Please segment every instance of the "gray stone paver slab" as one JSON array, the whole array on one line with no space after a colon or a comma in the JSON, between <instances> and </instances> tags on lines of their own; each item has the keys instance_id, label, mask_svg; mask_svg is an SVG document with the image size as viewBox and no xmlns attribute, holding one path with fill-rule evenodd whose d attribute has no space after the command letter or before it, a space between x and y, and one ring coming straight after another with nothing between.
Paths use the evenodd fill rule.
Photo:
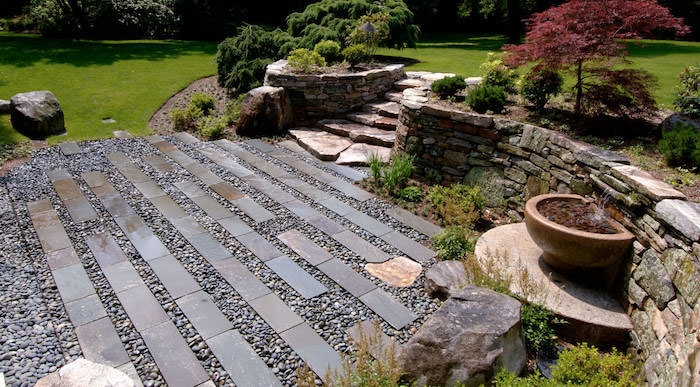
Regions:
<instances>
[{"instance_id":1,"label":"gray stone paver slab","mask_svg":"<svg viewBox=\"0 0 700 387\"><path fill-rule=\"evenodd\" d=\"M277 150L277 147L274 146L259 139L249 139L251 140L247 140L244 142L254 147L264 153L268 153Z\"/></svg>"},{"instance_id":2,"label":"gray stone paver slab","mask_svg":"<svg viewBox=\"0 0 700 387\"><path fill-rule=\"evenodd\" d=\"M73 177L71 175L67 170L63 169L55 169L53 170L45 171L45 174L49 180L49 181L54 182L54 181L70 179Z\"/></svg>"},{"instance_id":3,"label":"gray stone paver slab","mask_svg":"<svg viewBox=\"0 0 700 387\"><path fill-rule=\"evenodd\" d=\"M198 185L194 181L184 180L180 182L174 183L174 186L184 193L187 197L191 199L196 197L205 196L206 192Z\"/></svg>"},{"instance_id":4,"label":"gray stone paver slab","mask_svg":"<svg viewBox=\"0 0 700 387\"><path fill-rule=\"evenodd\" d=\"M200 140L191 134L187 132L178 132L173 135L173 136L177 138L185 144L187 145L194 144L200 142Z\"/></svg>"},{"instance_id":5,"label":"gray stone paver slab","mask_svg":"<svg viewBox=\"0 0 700 387\"><path fill-rule=\"evenodd\" d=\"M161 257L170 254L168 250L158 238L146 225L140 217L136 215L125 217L115 217L116 222L142 257L147 261L153 259Z\"/></svg>"},{"instance_id":6,"label":"gray stone paver slab","mask_svg":"<svg viewBox=\"0 0 700 387\"><path fill-rule=\"evenodd\" d=\"M73 325L77 327L107 316L106 312L99 298L95 293L91 295L65 304L66 310Z\"/></svg>"},{"instance_id":7,"label":"gray stone paver slab","mask_svg":"<svg viewBox=\"0 0 700 387\"><path fill-rule=\"evenodd\" d=\"M227 140L220 140L215 143L242 160L259 169L263 172L275 178L289 174L285 170L262 159L245 150L241 147Z\"/></svg>"},{"instance_id":8,"label":"gray stone paver slab","mask_svg":"<svg viewBox=\"0 0 700 387\"><path fill-rule=\"evenodd\" d=\"M234 186L227 182L221 182L210 186L211 189L225 199L229 201L233 201L241 198L246 195L234 187Z\"/></svg>"},{"instance_id":9,"label":"gray stone paver slab","mask_svg":"<svg viewBox=\"0 0 700 387\"><path fill-rule=\"evenodd\" d=\"M356 210L352 212L345 215L345 218L376 236L380 237L388 233L393 231L393 229L385 224L360 211Z\"/></svg>"},{"instance_id":10,"label":"gray stone paver slab","mask_svg":"<svg viewBox=\"0 0 700 387\"><path fill-rule=\"evenodd\" d=\"M392 217L427 236L431 237L441 232L442 228L424 219L413 214L408 211L398 207L393 207L386 211L387 215Z\"/></svg>"},{"instance_id":11,"label":"gray stone paver slab","mask_svg":"<svg viewBox=\"0 0 700 387\"><path fill-rule=\"evenodd\" d=\"M342 232L347 231L345 227L339 224L333 220L321 214L318 214L306 219L308 223L312 225L328 235L333 236L337 234Z\"/></svg>"},{"instance_id":12,"label":"gray stone paver slab","mask_svg":"<svg viewBox=\"0 0 700 387\"><path fill-rule=\"evenodd\" d=\"M63 249L50 251L46 253L46 257L48 265L51 270L56 270L60 268L72 265L80 262L79 257L72 246Z\"/></svg>"},{"instance_id":13,"label":"gray stone paver slab","mask_svg":"<svg viewBox=\"0 0 700 387\"><path fill-rule=\"evenodd\" d=\"M84 269L81 264L76 264L58 269L52 272L57 287L63 301L65 303L71 302L90 295L95 294L95 290Z\"/></svg>"},{"instance_id":14,"label":"gray stone paver slab","mask_svg":"<svg viewBox=\"0 0 700 387\"><path fill-rule=\"evenodd\" d=\"M264 222L275 218L274 214L273 214L264 207L258 204L250 198L246 196L232 201L232 203L247 215L253 219L257 223Z\"/></svg>"},{"instance_id":15,"label":"gray stone paver slab","mask_svg":"<svg viewBox=\"0 0 700 387\"><path fill-rule=\"evenodd\" d=\"M376 289L359 297L362 302L379 315L383 319L392 326L397 329L401 329L406 325L414 321L417 317L414 313L394 299L388 294L381 289Z\"/></svg>"},{"instance_id":16,"label":"gray stone paver slab","mask_svg":"<svg viewBox=\"0 0 700 387\"><path fill-rule=\"evenodd\" d=\"M256 232L253 232L236 237L236 239L261 260L264 262L283 255L279 250L262 236Z\"/></svg>"},{"instance_id":17,"label":"gray stone paver slab","mask_svg":"<svg viewBox=\"0 0 700 387\"><path fill-rule=\"evenodd\" d=\"M199 151L205 156L220 166L227 169L237 177L242 178L248 176L255 175L252 171L242 166L227 156L222 152L218 150L212 149L200 149Z\"/></svg>"},{"instance_id":18,"label":"gray stone paver slab","mask_svg":"<svg viewBox=\"0 0 700 387\"><path fill-rule=\"evenodd\" d=\"M375 263L379 263L384 262L391 258L389 254L368 242L351 231L347 230L333 235L331 237L355 253L368 262Z\"/></svg>"},{"instance_id":19,"label":"gray stone paver slab","mask_svg":"<svg viewBox=\"0 0 700 387\"><path fill-rule=\"evenodd\" d=\"M151 268L173 298L177 298L191 293L200 290L200 286L196 282L179 262L171 255L166 256L152 260L148 262Z\"/></svg>"},{"instance_id":20,"label":"gray stone paver slab","mask_svg":"<svg viewBox=\"0 0 700 387\"><path fill-rule=\"evenodd\" d=\"M230 217L219 219L218 223L233 236L236 237L253 232L254 230L243 221L243 220L236 216L230 216Z\"/></svg>"},{"instance_id":21,"label":"gray stone paver slab","mask_svg":"<svg viewBox=\"0 0 700 387\"><path fill-rule=\"evenodd\" d=\"M47 227L37 228L36 231L43 249L46 252L50 252L72 247L71 242L62 225L60 223Z\"/></svg>"},{"instance_id":22,"label":"gray stone paver slab","mask_svg":"<svg viewBox=\"0 0 700 387\"><path fill-rule=\"evenodd\" d=\"M40 214L40 213L49 211L54 209L52 205L50 200L47 199L37 200L38 201L27 202L27 208L30 214L33 216Z\"/></svg>"},{"instance_id":23,"label":"gray stone paver slab","mask_svg":"<svg viewBox=\"0 0 700 387\"><path fill-rule=\"evenodd\" d=\"M102 268L113 265L120 262L127 261L127 258L112 236L106 232L103 232L88 236L85 239L96 260Z\"/></svg>"},{"instance_id":24,"label":"gray stone paver slab","mask_svg":"<svg viewBox=\"0 0 700 387\"><path fill-rule=\"evenodd\" d=\"M104 317L81 326L76 327L75 332L86 360L114 367L122 365L130 361L130 360L118 335L109 318Z\"/></svg>"},{"instance_id":25,"label":"gray stone paver slab","mask_svg":"<svg viewBox=\"0 0 700 387\"><path fill-rule=\"evenodd\" d=\"M300 256L312 265L316 266L333 258L329 252L316 244L310 239L296 229L293 229L278 235L278 238Z\"/></svg>"},{"instance_id":26,"label":"gray stone paver slab","mask_svg":"<svg viewBox=\"0 0 700 387\"><path fill-rule=\"evenodd\" d=\"M143 159L150 165L157 170L161 172L167 173L172 171L173 167L162 157L158 155L149 155Z\"/></svg>"},{"instance_id":27,"label":"gray stone paver slab","mask_svg":"<svg viewBox=\"0 0 700 387\"><path fill-rule=\"evenodd\" d=\"M223 182L223 180L215 174L202 165L197 162L194 162L184 167L187 170L208 186L212 186Z\"/></svg>"},{"instance_id":28,"label":"gray stone paver slab","mask_svg":"<svg viewBox=\"0 0 700 387\"><path fill-rule=\"evenodd\" d=\"M81 198L72 200L64 201L64 203L70 215L74 222L78 223L83 222L94 219L98 216L96 212L90 203L86 198Z\"/></svg>"},{"instance_id":29,"label":"gray stone paver slab","mask_svg":"<svg viewBox=\"0 0 700 387\"><path fill-rule=\"evenodd\" d=\"M217 200L210 196L198 196L190 199L196 204L211 217L214 219L220 219L224 217L228 217L232 214L230 210L224 206L220 204Z\"/></svg>"},{"instance_id":30,"label":"gray stone paver slab","mask_svg":"<svg viewBox=\"0 0 700 387\"><path fill-rule=\"evenodd\" d=\"M326 197L319 200L318 199L318 203L336 213L341 216L344 216L353 212L357 211L355 208L336 198L332 196L326 195Z\"/></svg>"},{"instance_id":31,"label":"gray stone paver slab","mask_svg":"<svg viewBox=\"0 0 700 387\"><path fill-rule=\"evenodd\" d=\"M138 286L123 291L117 294L117 296L136 329L142 332L147 329L170 320L157 300L146 286Z\"/></svg>"},{"instance_id":32,"label":"gray stone paver slab","mask_svg":"<svg viewBox=\"0 0 700 387\"><path fill-rule=\"evenodd\" d=\"M409 238L397 231L393 231L381 236L381 239L400 250L411 258L419 262L426 262L437 255L436 253L419 243L410 238Z\"/></svg>"},{"instance_id":33,"label":"gray stone paver slab","mask_svg":"<svg viewBox=\"0 0 700 387\"><path fill-rule=\"evenodd\" d=\"M130 262L121 262L110 266L102 268L104 274L116 294L128 289L140 286L146 286Z\"/></svg>"},{"instance_id":34,"label":"gray stone paver slab","mask_svg":"<svg viewBox=\"0 0 700 387\"><path fill-rule=\"evenodd\" d=\"M290 309L284 303L277 295L271 293L248 302L259 315L278 333L284 332L285 331L304 322L300 316L295 313Z\"/></svg>"},{"instance_id":35,"label":"gray stone paver slab","mask_svg":"<svg viewBox=\"0 0 700 387\"><path fill-rule=\"evenodd\" d=\"M331 376L337 370L342 369L342 361L340 355L329 345L307 324L302 324L279 334L301 358L308 364L309 368L323 379L328 372Z\"/></svg>"},{"instance_id":36,"label":"gray stone paver slab","mask_svg":"<svg viewBox=\"0 0 700 387\"><path fill-rule=\"evenodd\" d=\"M234 330L230 330L206 340L206 342L223 367L229 374L237 386L281 386L281 383L240 334Z\"/></svg>"},{"instance_id":37,"label":"gray stone paver slab","mask_svg":"<svg viewBox=\"0 0 700 387\"><path fill-rule=\"evenodd\" d=\"M32 224L37 231L41 231L43 229L60 225L60 221L56 212L52 207L50 210L39 212L34 212L30 211L30 216L32 220Z\"/></svg>"},{"instance_id":38,"label":"gray stone paver slab","mask_svg":"<svg viewBox=\"0 0 700 387\"><path fill-rule=\"evenodd\" d=\"M121 196L118 193L100 196L100 200L109 213L115 218L120 217L125 217L135 215L135 212Z\"/></svg>"},{"instance_id":39,"label":"gray stone paver slab","mask_svg":"<svg viewBox=\"0 0 700 387\"><path fill-rule=\"evenodd\" d=\"M134 138L132 134L127 131L123 130L115 130L114 132L113 130L113 135L115 138L124 139L130 139Z\"/></svg>"},{"instance_id":40,"label":"gray stone paver slab","mask_svg":"<svg viewBox=\"0 0 700 387\"><path fill-rule=\"evenodd\" d=\"M70 200L84 198L83 194L81 190L78 186L71 178L67 179L56 180L52 182L52 183L56 192L63 202Z\"/></svg>"},{"instance_id":41,"label":"gray stone paver slab","mask_svg":"<svg viewBox=\"0 0 700 387\"><path fill-rule=\"evenodd\" d=\"M294 200L289 202L284 203L284 207L302 219L308 219L315 216L319 215L319 212L315 209L307 204L302 202L298 200Z\"/></svg>"},{"instance_id":42,"label":"gray stone paver slab","mask_svg":"<svg viewBox=\"0 0 700 387\"><path fill-rule=\"evenodd\" d=\"M207 261L212 262L225 259L231 256L231 253L214 238L208 233L203 233L187 238L187 239L192 245Z\"/></svg>"},{"instance_id":43,"label":"gray stone paver slab","mask_svg":"<svg viewBox=\"0 0 700 387\"><path fill-rule=\"evenodd\" d=\"M164 191L156 184L149 180L150 181L138 182L133 183L134 185L141 193L145 197L149 199L165 195Z\"/></svg>"},{"instance_id":44,"label":"gray stone paver slab","mask_svg":"<svg viewBox=\"0 0 700 387\"><path fill-rule=\"evenodd\" d=\"M222 276L241 296L244 300L249 301L271 293L271 290L264 284L251 272L241 263L236 258L231 258L215 262L212 264Z\"/></svg>"},{"instance_id":45,"label":"gray stone paver slab","mask_svg":"<svg viewBox=\"0 0 700 387\"><path fill-rule=\"evenodd\" d=\"M205 233L208 231L200 225L194 218L188 215L188 216L169 220L175 227L184 237L189 239L194 236L200 234Z\"/></svg>"},{"instance_id":46,"label":"gray stone paver slab","mask_svg":"<svg viewBox=\"0 0 700 387\"><path fill-rule=\"evenodd\" d=\"M312 276L287 256L282 256L265 262L265 264L304 298L309 299L325 293L328 289Z\"/></svg>"},{"instance_id":47,"label":"gray stone paver slab","mask_svg":"<svg viewBox=\"0 0 700 387\"><path fill-rule=\"evenodd\" d=\"M322 272L355 297L359 297L377 288L376 285L355 271L349 266L344 263L337 258L333 258L317 266Z\"/></svg>"},{"instance_id":48,"label":"gray stone paver slab","mask_svg":"<svg viewBox=\"0 0 700 387\"><path fill-rule=\"evenodd\" d=\"M143 383L142 383L137 371L133 364L133 363L130 362L115 368L123 372L133 381L134 385L134 387L143 387Z\"/></svg>"},{"instance_id":49,"label":"gray stone paver slab","mask_svg":"<svg viewBox=\"0 0 700 387\"><path fill-rule=\"evenodd\" d=\"M233 328L231 323L215 305L208 294L201 290L176 299L177 304L204 340L211 338Z\"/></svg>"},{"instance_id":50,"label":"gray stone paver slab","mask_svg":"<svg viewBox=\"0 0 700 387\"><path fill-rule=\"evenodd\" d=\"M180 334L173 324L169 321L163 323L141 332L143 338L166 382L170 386L181 387L190 387L206 381L209 377Z\"/></svg>"},{"instance_id":51,"label":"gray stone paver slab","mask_svg":"<svg viewBox=\"0 0 700 387\"><path fill-rule=\"evenodd\" d=\"M82 153L82 149L78 146L76 142L72 141L67 141L65 142L59 143L59 147L61 151L65 156L69 156L77 154Z\"/></svg>"},{"instance_id":52,"label":"gray stone paver slab","mask_svg":"<svg viewBox=\"0 0 700 387\"><path fill-rule=\"evenodd\" d=\"M372 194L353 184L343 180L337 179L330 182L329 183L330 186L341 192L346 196L354 198L359 201L365 201L376 197Z\"/></svg>"}]
</instances>

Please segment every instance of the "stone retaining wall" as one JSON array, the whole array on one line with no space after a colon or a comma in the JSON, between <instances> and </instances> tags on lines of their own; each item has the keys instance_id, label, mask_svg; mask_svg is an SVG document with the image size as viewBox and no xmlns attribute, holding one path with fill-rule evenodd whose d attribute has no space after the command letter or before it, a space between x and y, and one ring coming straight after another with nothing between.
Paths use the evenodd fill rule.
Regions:
<instances>
[{"instance_id":1,"label":"stone retaining wall","mask_svg":"<svg viewBox=\"0 0 700 387\"><path fill-rule=\"evenodd\" d=\"M267 86L284 87L290 95L294 111L294 120L297 125L305 125L314 124L317 120L325 118L344 118L345 114L358 109L368 102L383 98L385 93L393 88L394 82L406 76L402 64L390 65L383 68L344 74L295 74L285 71L287 64L286 60L280 60L268 66L264 84Z\"/></svg>"},{"instance_id":2,"label":"stone retaining wall","mask_svg":"<svg viewBox=\"0 0 700 387\"><path fill-rule=\"evenodd\" d=\"M404 93L399 120L395 150L415 154L419 172L444 183L464 181L481 185L486 191L492 205L504 204L521 212L525 201L534 195L550 192L570 192L607 198L615 217L637 236L632 257L627 263L622 290L628 301L628 308L634 327L632 345L637 348L643 360L648 382L652 385L691 385L700 383L700 303L700 204L688 202L682 193L632 165L622 156L573 139L560 133L543 128L488 116L459 111L429 103L425 96L414 90Z\"/></svg>"}]
</instances>

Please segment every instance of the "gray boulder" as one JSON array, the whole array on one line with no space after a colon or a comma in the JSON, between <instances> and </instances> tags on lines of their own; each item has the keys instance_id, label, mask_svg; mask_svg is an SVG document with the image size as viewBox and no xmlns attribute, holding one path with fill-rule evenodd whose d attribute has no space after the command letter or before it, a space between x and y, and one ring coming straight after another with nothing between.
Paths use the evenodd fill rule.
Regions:
<instances>
[{"instance_id":1,"label":"gray boulder","mask_svg":"<svg viewBox=\"0 0 700 387\"><path fill-rule=\"evenodd\" d=\"M427 295L434 298L438 298L443 301L447 299L451 296L457 293L466 285L468 278L464 265L461 261L441 261L426 270L425 275L424 289Z\"/></svg>"},{"instance_id":2,"label":"gray boulder","mask_svg":"<svg viewBox=\"0 0 700 387\"><path fill-rule=\"evenodd\" d=\"M247 136L253 136L272 135L277 134L291 125L293 121L293 113L291 100L285 89L280 87L263 86L254 89L249 92L243 102L236 130L237 134Z\"/></svg>"},{"instance_id":3,"label":"gray boulder","mask_svg":"<svg viewBox=\"0 0 700 387\"><path fill-rule=\"evenodd\" d=\"M48 375L41 379L36 383L36 387L76 387L80 386L103 387L131 387L136 384L123 372L111 367L93 362L80 358L64 366L57 371Z\"/></svg>"},{"instance_id":4,"label":"gray boulder","mask_svg":"<svg viewBox=\"0 0 700 387\"><path fill-rule=\"evenodd\" d=\"M0 99L0 114L9 114L10 112L11 105L10 101Z\"/></svg>"},{"instance_id":5,"label":"gray boulder","mask_svg":"<svg viewBox=\"0 0 700 387\"><path fill-rule=\"evenodd\" d=\"M50 135L57 134L65 132L64 114L56 97L49 91L32 91L34 92L21 93L14 95L11 99L11 120L12 124L15 129L31 138L44 138Z\"/></svg>"},{"instance_id":6,"label":"gray boulder","mask_svg":"<svg viewBox=\"0 0 700 387\"><path fill-rule=\"evenodd\" d=\"M476 386L487 383L502 367L514 373L520 373L526 362L526 354L520 322L520 303L515 299L484 288L469 285L447 300L443 305L419 330L408 342L405 346L400 359L403 369L410 382L415 382L419 385L429 385L452 386L458 384L469 386Z\"/></svg>"},{"instance_id":7,"label":"gray boulder","mask_svg":"<svg viewBox=\"0 0 700 387\"><path fill-rule=\"evenodd\" d=\"M676 129L678 125L688 125L692 127L697 131L700 130L700 119L696 119L688 116L682 113L675 112L663 120L660 126L662 130L671 130Z\"/></svg>"}]
</instances>

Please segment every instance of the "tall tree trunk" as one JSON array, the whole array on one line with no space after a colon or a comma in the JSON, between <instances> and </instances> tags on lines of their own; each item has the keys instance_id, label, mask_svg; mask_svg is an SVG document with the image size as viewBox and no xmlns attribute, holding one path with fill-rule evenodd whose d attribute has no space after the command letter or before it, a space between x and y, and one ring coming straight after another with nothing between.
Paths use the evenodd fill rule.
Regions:
<instances>
[{"instance_id":1,"label":"tall tree trunk","mask_svg":"<svg viewBox=\"0 0 700 387\"><path fill-rule=\"evenodd\" d=\"M520 13L519 0L508 0L506 1L508 17L507 23L508 25L508 39L509 43L514 44L519 44L521 41L521 17Z\"/></svg>"},{"instance_id":2,"label":"tall tree trunk","mask_svg":"<svg viewBox=\"0 0 700 387\"><path fill-rule=\"evenodd\" d=\"M582 68L583 60L578 60L577 65L576 72L577 82L575 86L576 92L576 98L574 110L576 117L581 115L582 102L583 86L583 79Z\"/></svg>"}]
</instances>

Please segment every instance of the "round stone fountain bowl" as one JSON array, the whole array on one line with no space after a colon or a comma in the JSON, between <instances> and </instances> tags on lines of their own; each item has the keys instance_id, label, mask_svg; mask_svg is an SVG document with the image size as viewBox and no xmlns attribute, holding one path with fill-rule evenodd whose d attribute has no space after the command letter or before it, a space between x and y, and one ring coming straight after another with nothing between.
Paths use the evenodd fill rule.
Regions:
<instances>
[{"instance_id":1,"label":"round stone fountain bowl","mask_svg":"<svg viewBox=\"0 0 700 387\"><path fill-rule=\"evenodd\" d=\"M543 258L546 263L554 268L566 270L573 270L577 268L602 268L611 266L620 260L628 251L634 239L634 235L613 219L606 215L596 214L594 210L595 206L587 201L581 195L565 194L545 194L533 197L526 202L525 211L525 222L528 233L532 239L543 251ZM586 231L568 227L549 219L540 212L543 205L555 205L573 201L592 207L591 212L596 217L591 223L605 222L607 233ZM570 213L565 216L583 216L580 214Z\"/></svg>"}]
</instances>

